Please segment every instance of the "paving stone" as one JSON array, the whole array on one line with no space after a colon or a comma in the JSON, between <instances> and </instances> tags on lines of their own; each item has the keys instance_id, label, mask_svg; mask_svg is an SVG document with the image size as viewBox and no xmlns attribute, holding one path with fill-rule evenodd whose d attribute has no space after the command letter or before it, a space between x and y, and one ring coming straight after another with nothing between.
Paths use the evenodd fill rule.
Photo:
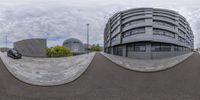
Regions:
<instances>
[{"instance_id":1,"label":"paving stone","mask_svg":"<svg viewBox=\"0 0 200 100\"><path fill-rule=\"evenodd\" d=\"M164 70L172 67L175 66L175 65L180 63L189 57L193 54L193 52L178 56L168 58L160 59L136 59L124 57L113 55L102 52L100 53L110 60L115 63L123 67L134 71L147 72L152 72Z\"/></svg>"},{"instance_id":2,"label":"paving stone","mask_svg":"<svg viewBox=\"0 0 200 100\"><path fill-rule=\"evenodd\" d=\"M20 80L29 84L35 85L46 86L59 85L67 83L72 81L79 77L87 68L91 62L95 54L96 53L91 53L82 55L69 57L53 58L38 58L26 57L22 57L22 59L13 59L9 57L7 57L6 53L1 53L0 51L0 56L4 64L12 75L13 75Z\"/></svg>"}]
</instances>

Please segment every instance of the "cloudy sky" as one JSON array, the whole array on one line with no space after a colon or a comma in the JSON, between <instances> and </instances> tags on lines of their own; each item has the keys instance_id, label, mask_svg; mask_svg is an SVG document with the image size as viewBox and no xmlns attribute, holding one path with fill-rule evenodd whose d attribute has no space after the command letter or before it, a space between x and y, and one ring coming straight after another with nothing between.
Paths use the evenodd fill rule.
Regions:
<instances>
[{"instance_id":1,"label":"cloudy sky","mask_svg":"<svg viewBox=\"0 0 200 100\"><path fill-rule=\"evenodd\" d=\"M48 38L48 46L61 45L64 40L69 38L74 37L79 39L85 43L86 41L86 24L89 23L90 25L90 43L97 43L103 46L103 34L104 26L109 17L112 16L115 12L126 9L137 7L153 7L171 9L176 11L186 17L190 24L194 33L195 37L195 47L200 47L200 0L0 0L0 47L5 46L5 40L6 34L8 37L8 43L9 47L13 47L12 43L19 40L31 38Z\"/></svg>"}]
</instances>

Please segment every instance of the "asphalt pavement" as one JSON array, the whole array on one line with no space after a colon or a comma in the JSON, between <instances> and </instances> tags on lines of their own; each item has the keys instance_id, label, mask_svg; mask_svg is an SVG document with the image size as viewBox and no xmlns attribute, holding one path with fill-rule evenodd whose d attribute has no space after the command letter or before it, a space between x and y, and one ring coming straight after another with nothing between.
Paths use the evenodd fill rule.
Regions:
<instances>
[{"instance_id":1,"label":"asphalt pavement","mask_svg":"<svg viewBox=\"0 0 200 100\"><path fill-rule=\"evenodd\" d=\"M92 62L86 71L76 80L67 84L57 86L47 87L42 87L30 85L27 84L18 80L11 75L0 60L0 100L199 100L200 98L200 55L197 53L195 53L190 57L186 60L172 68L167 70L153 73L144 73L136 72L129 70L123 68L113 63L99 53L97 53Z\"/></svg>"}]
</instances>

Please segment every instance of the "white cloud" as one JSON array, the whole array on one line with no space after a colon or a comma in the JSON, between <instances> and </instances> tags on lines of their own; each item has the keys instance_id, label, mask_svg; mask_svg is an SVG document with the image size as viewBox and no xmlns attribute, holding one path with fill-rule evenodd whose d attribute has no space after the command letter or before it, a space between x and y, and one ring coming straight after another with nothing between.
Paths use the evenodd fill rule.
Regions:
<instances>
[{"instance_id":1,"label":"white cloud","mask_svg":"<svg viewBox=\"0 0 200 100\"><path fill-rule=\"evenodd\" d=\"M165 1L161 0L139 0L135 1L131 0L87 0L82 1L78 0L0 0L0 28L1 26L0 33L0 47L5 45L5 34L9 35L8 39L9 41L9 46L12 46L12 43L18 40L29 38L38 38L36 37L44 38L48 38L48 45L50 46L57 45L61 45L64 40L71 37L74 37L86 42L86 24L90 22L90 41L93 43L98 43L103 45L103 34L104 26L109 17L113 15L116 11L137 7L154 7L165 8L175 10L186 17L189 21L195 34L195 46L198 47L200 46L200 35L198 34L200 27L200 21L198 20L200 17L198 14L200 13L200 8L198 7L199 3L197 0L189 0L191 1L183 0L176 0L176 4L174 0L169 0Z\"/></svg>"}]
</instances>

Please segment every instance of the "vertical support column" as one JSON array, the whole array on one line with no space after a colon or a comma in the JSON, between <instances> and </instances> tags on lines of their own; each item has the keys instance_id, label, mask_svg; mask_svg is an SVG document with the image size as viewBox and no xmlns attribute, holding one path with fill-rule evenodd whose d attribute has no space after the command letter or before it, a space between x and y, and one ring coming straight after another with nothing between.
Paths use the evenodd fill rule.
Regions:
<instances>
[{"instance_id":1,"label":"vertical support column","mask_svg":"<svg viewBox=\"0 0 200 100\"><path fill-rule=\"evenodd\" d=\"M149 41L150 41L154 40L153 31L153 27L145 27L146 40ZM151 59L152 58L151 55L152 57L151 46L151 42L147 42L146 45L146 50L147 58Z\"/></svg>"},{"instance_id":2,"label":"vertical support column","mask_svg":"<svg viewBox=\"0 0 200 100\"><path fill-rule=\"evenodd\" d=\"M145 34L152 35L153 33L153 19L151 18L147 18L149 19L145 19L145 23L149 24L148 25L148 27L145 27ZM151 14L151 16L152 16L152 15Z\"/></svg>"},{"instance_id":3,"label":"vertical support column","mask_svg":"<svg viewBox=\"0 0 200 100\"><path fill-rule=\"evenodd\" d=\"M146 44L146 57L145 58L149 59L153 59L152 58L151 45L151 44L152 43L148 42Z\"/></svg>"},{"instance_id":4,"label":"vertical support column","mask_svg":"<svg viewBox=\"0 0 200 100\"><path fill-rule=\"evenodd\" d=\"M113 52L114 50L113 49L115 48L111 47L110 46L111 54L115 54Z\"/></svg>"},{"instance_id":5,"label":"vertical support column","mask_svg":"<svg viewBox=\"0 0 200 100\"><path fill-rule=\"evenodd\" d=\"M179 18L177 17L178 18L174 18L176 19L175 23L176 25L175 29L178 34L175 34L175 39L178 40L178 35L180 35L179 30L178 32L179 23L178 22Z\"/></svg>"},{"instance_id":6,"label":"vertical support column","mask_svg":"<svg viewBox=\"0 0 200 100\"><path fill-rule=\"evenodd\" d=\"M111 45L111 22L110 24L111 19L109 19L108 26L108 30L109 38L109 42L108 47L112 46ZM112 51L112 50L111 49L111 51Z\"/></svg>"},{"instance_id":7,"label":"vertical support column","mask_svg":"<svg viewBox=\"0 0 200 100\"><path fill-rule=\"evenodd\" d=\"M148 38L151 40L152 40L153 32L153 9L151 8L147 9L145 11L146 20L145 18L145 23L146 23L148 27L145 27L145 35L146 33ZM148 37L148 36L152 36L150 37ZM148 40L148 39L147 38L147 40Z\"/></svg>"},{"instance_id":8,"label":"vertical support column","mask_svg":"<svg viewBox=\"0 0 200 100\"><path fill-rule=\"evenodd\" d=\"M119 22L120 20L120 26L119 24L120 29L120 33L119 31L120 37L120 43L121 45L123 40L121 39L123 39L122 34L122 13L120 11L120 17L119 15L120 19Z\"/></svg>"},{"instance_id":9,"label":"vertical support column","mask_svg":"<svg viewBox=\"0 0 200 100\"><path fill-rule=\"evenodd\" d=\"M170 56L176 56L177 55L174 50L174 45L171 45L171 53L172 55Z\"/></svg>"},{"instance_id":10,"label":"vertical support column","mask_svg":"<svg viewBox=\"0 0 200 100\"><path fill-rule=\"evenodd\" d=\"M171 52L175 52L174 49L174 45L171 45Z\"/></svg>"},{"instance_id":11,"label":"vertical support column","mask_svg":"<svg viewBox=\"0 0 200 100\"><path fill-rule=\"evenodd\" d=\"M120 19L119 22L120 20L120 27L119 25L120 29L120 34L119 32L120 38L120 44L123 44L123 40L122 29L123 31L122 26L122 13L120 11L120 17L119 15ZM122 45L121 49L122 47L122 56L125 57L126 57L126 44L125 44L123 45Z\"/></svg>"},{"instance_id":12,"label":"vertical support column","mask_svg":"<svg viewBox=\"0 0 200 100\"><path fill-rule=\"evenodd\" d=\"M8 49L7 44L7 34L6 32L5 40L5 44L6 44L5 48L5 52L7 52L7 47Z\"/></svg>"},{"instance_id":13,"label":"vertical support column","mask_svg":"<svg viewBox=\"0 0 200 100\"><path fill-rule=\"evenodd\" d=\"M175 34L175 38L178 42L178 34Z\"/></svg>"},{"instance_id":14,"label":"vertical support column","mask_svg":"<svg viewBox=\"0 0 200 100\"><path fill-rule=\"evenodd\" d=\"M89 53L89 24L85 24L87 25L87 51L88 49L87 53Z\"/></svg>"},{"instance_id":15,"label":"vertical support column","mask_svg":"<svg viewBox=\"0 0 200 100\"><path fill-rule=\"evenodd\" d=\"M145 19L145 23L149 24L148 25L148 27L145 27L145 34L147 34L147 36L152 36L147 38L151 39L149 40L153 40L153 9L151 8L147 9L145 11L145 16L149 18L147 18ZM154 58L152 57L151 46L151 42L147 42L146 45L146 57L145 58L150 59Z\"/></svg>"},{"instance_id":16,"label":"vertical support column","mask_svg":"<svg viewBox=\"0 0 200 100\"><path fill-rule=\"evenodd\" d=\"M126 45L123 45L122 48L122 56L124 57L128 56L126 54L127 51L126 50Z\"/></svg>"},{"instance_id":17,"label":"vertical support column","mask_svg":"<svg viewBox=\"0 0 200 100\"><path fill-rule=\"evenodd\" d=\"M145 27L145 34L149 35L153 35L153 27Z\"/></svg>"}]
</instances>

